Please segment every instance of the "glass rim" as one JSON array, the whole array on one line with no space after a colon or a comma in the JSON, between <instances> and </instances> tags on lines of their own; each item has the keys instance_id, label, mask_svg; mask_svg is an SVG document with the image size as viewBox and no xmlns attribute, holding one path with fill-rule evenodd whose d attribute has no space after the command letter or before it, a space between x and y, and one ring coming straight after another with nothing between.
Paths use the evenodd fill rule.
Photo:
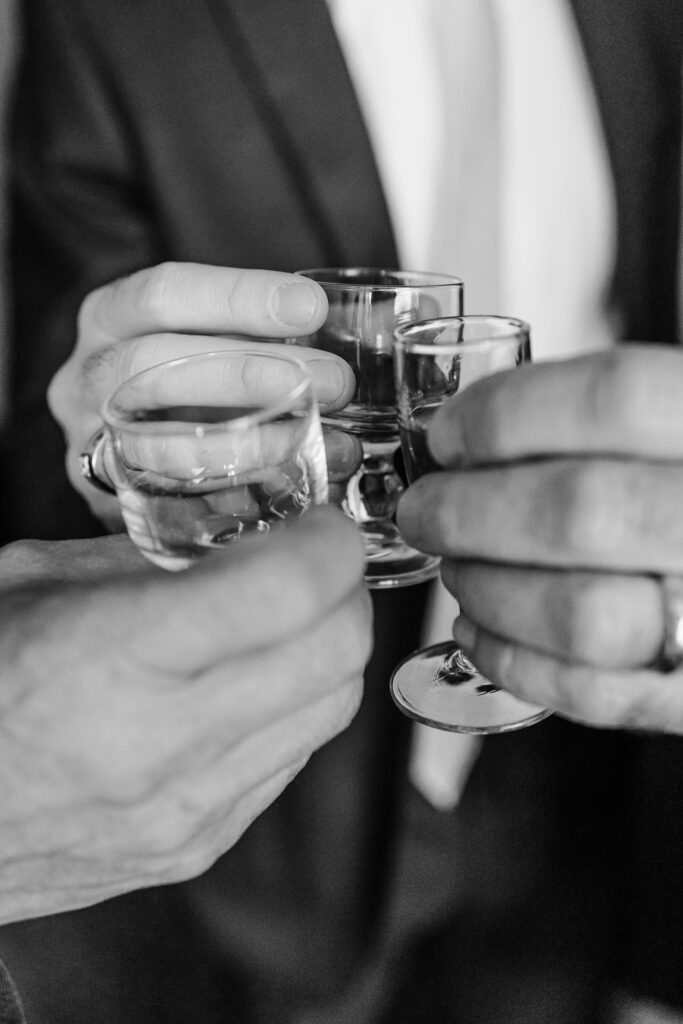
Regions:
<instances>
[{"instance_id":1,"label":"glass rim","mask_svg":"<svg viewBox=\"0 0 683 1024\"><path fill-rule=\"evenodd\" d=\"M149 366L121 382L111 391L102 404L100 413L105 424L112 429L140 434L146 433L185 436L197 433L198 426L205 435L236 431L265 422L286 411L310 390L313 404L315 400L312 390L312 375L305 362L295 356L279 352L266 352L249 349L230 349L192 353ZM303 371L303 378L290 388L288 392L264 408L227 420L205 423L199 419L185 423L170 421L141 421L127 420L116 414L114 408L117 395L127 387L153 372L203 359L230 358L234 356L248 356L286 362Z\"/></svg>"},{"instance_id":2,"label":"glass rim","mask_svg":"<svg viewBox=\"0 0 683 1024\"><path fill-rule=\"evenodd\" d=\"M384 291L389 292L405 291L417 288L441 288L457 286L462 291L464 279L438 272L390 269L385 267L353 266L351 267L330 267L310 268L295 271L299 275L307 277L324 287L335 288L344 291L358 290L362 289L372 292ZM352 274L360 275L385 275L398 279L401 283L360 283L353 280ZM338 275L349 275L349 280L345 280Z\"/></svg>"},{"instance_id":3,"label":"glass rim","mask_svg":"<svg viewBox=\"0 0 683 1024\"><path fill-rule=\"evenodd\" d=\"M501 344L513 342L524 343L529 339L530 327L528 322L515 317L493 314L463 314L416 321L398 327L394 333L395 348L421 354L437 353L441 354L464 349L472 350L496 347ZM483 322L493 322L499 325L508 324L511 330L494 336L471 339L461 339L457 341L427 342L413 339L423 337L430 331L435 332L449 327L460 326Z\"/></svg>"}]
</instances>

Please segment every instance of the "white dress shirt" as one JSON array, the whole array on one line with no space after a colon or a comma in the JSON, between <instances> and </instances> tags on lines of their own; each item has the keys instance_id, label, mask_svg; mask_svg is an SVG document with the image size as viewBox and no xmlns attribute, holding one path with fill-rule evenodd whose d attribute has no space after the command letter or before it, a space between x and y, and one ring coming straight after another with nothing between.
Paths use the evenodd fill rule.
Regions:
<instances>
[{"instance_id":1,"label":"white dress shirt","mask_svg":"<svg viewBox=\"0 0 683 1024\"><path fill-rule=\"evenodd\" d=\"M492 0L500 40L501 82L500 309L476 310L518 316L531 322L534 359L558 358L611 345L615 335L605 300L613 265L615 241L614 196L595 99L573 17L565 0ZM369 132L396 235L401 264L407 268L459 273L458 266L433 266L431 247L440 160L445 152L446 107L436 55L436 33L440 31L442 10L457 8L459 0L327 0ZM465 280L466 307L470 281Z\"/></svg>"}]
</instances>

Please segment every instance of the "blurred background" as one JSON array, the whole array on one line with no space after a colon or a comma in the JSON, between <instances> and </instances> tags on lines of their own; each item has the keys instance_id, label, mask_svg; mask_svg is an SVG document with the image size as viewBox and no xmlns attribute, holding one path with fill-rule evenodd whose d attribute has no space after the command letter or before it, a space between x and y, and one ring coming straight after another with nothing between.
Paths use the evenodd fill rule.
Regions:
<instances>
[{"instance_id":1,"label":"blurred background","mask_svg":"<svg viewBox=\"0 0 683 1024\"><path fill-rule=\"evenodd\" d=\"M4 339L6 334L7 314L5 296L5 244L7 223L6 210L6 159L7 103L10 74L16 51L15 0L0 0L0 130L2 141L0 148L0 422L4 416L7 396L7 383Z\"/></svg>"}]
</instances>

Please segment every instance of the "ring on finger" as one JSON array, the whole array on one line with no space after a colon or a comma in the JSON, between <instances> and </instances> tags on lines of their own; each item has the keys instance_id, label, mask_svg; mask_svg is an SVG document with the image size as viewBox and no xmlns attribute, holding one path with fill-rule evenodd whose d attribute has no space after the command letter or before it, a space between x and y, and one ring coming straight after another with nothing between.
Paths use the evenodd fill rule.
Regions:
<instances>
[{"instance_id":1,"label":"ring on finger","mask_svg":"<svg viewBox=\"0 0 683 1024\"><path fill-rule=\"evenodd\" d=\"M667 672L674 670L683 662L683 578L676 576L664 576L661 580L664 622L664 636L658 665L661 670Z\"/></svg>"}]
</instances>

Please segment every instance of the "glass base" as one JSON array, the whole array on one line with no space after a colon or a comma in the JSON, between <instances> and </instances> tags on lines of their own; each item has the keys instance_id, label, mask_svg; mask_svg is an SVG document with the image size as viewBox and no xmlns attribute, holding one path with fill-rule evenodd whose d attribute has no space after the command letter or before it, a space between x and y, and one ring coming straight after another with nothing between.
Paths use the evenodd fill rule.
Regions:
<instances>
[{"instance_id":1,"label":"glass base","mask_svg":"<svg viewBox=\"0 0 683 1024\"><path fill-rule=\"evenodd\" d=\"M397 528L392 522L366 522L359 524L364 539L366 556L365 579L369 589L383 589L410 586L433 579L439 574L440 559L412 548L403 541Z\"/></svg>"},{"instance_id":2,"label":"glass base","mask_svg":"<svg viewBox=\"0 0 683 1024\"><path fill-rule=\"evenodd\" d=\"M533 725L553 713L549 710L523 701L509 693L497 688L480 675L466 656L449 640L416 652L402 661L394 671L391 681L391 694L398 707L409 717L426 725L448 731L481 734L509 732Z\"/></svg>"},{"instance_id":3,"label":"glass base","mask_svg":"<svg viewBox=\"0 0 683 1024\"><path fill-rule=\"evenodd\" d=\"M403 481L396 471L393 461L399 441L393 433L378 440L359 439L328 426L325 430L331 500L356 522L363 535L366 558L365 579L370 589L383 589L410 586L433 579L438 575L440 559L417 550L404 542L394 521L395 512L404 487ZM357 458L347 456L341 461L336 453L343 448L342 439L356 442Z\"/></svg>"}]
</instances>

